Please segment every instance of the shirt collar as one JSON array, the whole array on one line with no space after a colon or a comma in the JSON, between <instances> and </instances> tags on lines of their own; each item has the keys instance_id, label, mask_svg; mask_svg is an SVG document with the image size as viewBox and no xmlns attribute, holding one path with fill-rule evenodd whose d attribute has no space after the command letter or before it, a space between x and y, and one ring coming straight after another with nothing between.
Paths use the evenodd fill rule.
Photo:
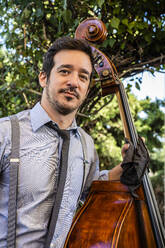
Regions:
<instances>
[{"instance_id":1,"label":"shirt collar","mask_svg":"<svg viewBox=\"0 0 165 248\"><path fill-rule=\"evenodd\" d=\"M43 108L39 102L30 110L31 123L32 127L32 128L34 132L38 130L41 127L47 123L51 121L52 121L50 117L49 117L47 113ZM74 119L71 126L67 129L69 130L73 130L77 131L77 124L75 119Z\"/></svg>"}]
</instances>

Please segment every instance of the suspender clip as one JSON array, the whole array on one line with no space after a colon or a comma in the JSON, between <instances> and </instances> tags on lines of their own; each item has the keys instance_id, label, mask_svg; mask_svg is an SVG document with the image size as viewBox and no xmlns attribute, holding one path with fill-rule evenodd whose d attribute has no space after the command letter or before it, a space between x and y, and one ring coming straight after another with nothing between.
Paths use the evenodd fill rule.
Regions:
<instances>
[{"instance_id":1,"label":"suspender clip","mask_svg":"<svg viewBox=\"0 0 165 248\"><path fill-rule=\"evenodd\" d=\"M20 161L19 158L11 158L10 161L10 163L18 163Z\"/></svg>"}]
</instances>

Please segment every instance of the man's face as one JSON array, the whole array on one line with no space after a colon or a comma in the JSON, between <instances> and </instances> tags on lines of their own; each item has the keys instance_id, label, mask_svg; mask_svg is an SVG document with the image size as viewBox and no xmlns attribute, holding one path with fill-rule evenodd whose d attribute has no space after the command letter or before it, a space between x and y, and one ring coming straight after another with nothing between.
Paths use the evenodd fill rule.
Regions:
<instances>
[{"instance_id":1,"label":"man's face","mask_svg":"<svg viewBox=\"0 0 165 248\"><path fill-rule=\"evenodd\" d=\"M47 81L46 77L41 73L39 77L41 86L45 89L44 90L42 98L42 102L49 105L53 109L64 115L71 113L77 110L84 100L87 94L90 81L90 77L92 72L92 67L90 59L88 55L81 51L75 50L62 50L54 56L54 66L51 71L49 79Z\"/></svg>"}]
</instances>

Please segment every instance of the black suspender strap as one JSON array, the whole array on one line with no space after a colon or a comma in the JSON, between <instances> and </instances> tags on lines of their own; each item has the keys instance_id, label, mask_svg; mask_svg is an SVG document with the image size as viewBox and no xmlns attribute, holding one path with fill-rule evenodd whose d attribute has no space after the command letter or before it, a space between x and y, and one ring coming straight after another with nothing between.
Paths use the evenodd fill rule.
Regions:
<instances>
[{"instance_id":1,"label":"black suspender strap","mask_svg":"<svg viewBox=\"0 0 165 248\"><path fill-rule=\"evenodd\" d=\"M78 129L80 133L80 139L82 147L83 155L83 179L80 193L77 203L77 208L78 208L84 204L84 203L81 199L82 193L84 189L86 181L86 176L87 178L86 171L86 164L88 164L88 162L87 157L88 159L87 152L87 146L85 138L83 129L79 127L78 128Z\"/></svg>"},{"instance_id":2,"label":"black suspender strap","mask_svg":"<svg viewBox=\"0 0 165 248\"><path fill-rule=\"evenodd\" d=\"M17 193L18 175L19 157L20 137L20 133L19 124L18 120L16 116L12 116L10 117L11 123L11 141L12 145L11 149L10 166L10 171L9 176L10 174L9 193L8 212L8 224L7 243L7 248L13 248L15 247L16 239L16 220L17 202L16 204L17 198Z\"/></svg>"},{"instance_id":3,"label":"black suspender strap","mask_svg":"<svg viewBox=\"0 0 165 248\"><path fill-rule=\"evenodd\" d=\"M83 158L85 164L87 161L87 156L88 158L87 153L87 146L85 138L83 129L79 127L78 128L78 129L81 135L80 134L80 139L82 146L83 154Z\"/></svg>"}]
</instances>

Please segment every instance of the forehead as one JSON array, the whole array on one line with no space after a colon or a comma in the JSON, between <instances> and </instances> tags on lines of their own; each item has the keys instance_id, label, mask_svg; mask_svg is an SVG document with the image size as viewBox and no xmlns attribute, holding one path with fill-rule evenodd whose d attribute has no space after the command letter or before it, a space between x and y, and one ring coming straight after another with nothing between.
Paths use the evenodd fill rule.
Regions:
<instances>
[{"instance_id":1,"label":"forehead","mask_svg":"<svg viewBox=\"0 0 165 248\"><path fill-rule=\"evenodd\" d=\"M73 66L74 68L81 69L85 69L89 71L90 74L92 71L92 65L90 59L90 58L85 52L77 50L61 50L54 56L54 60L55 66L56 68L64 64L69 64Z\"/></svg>"}]
</instances>

